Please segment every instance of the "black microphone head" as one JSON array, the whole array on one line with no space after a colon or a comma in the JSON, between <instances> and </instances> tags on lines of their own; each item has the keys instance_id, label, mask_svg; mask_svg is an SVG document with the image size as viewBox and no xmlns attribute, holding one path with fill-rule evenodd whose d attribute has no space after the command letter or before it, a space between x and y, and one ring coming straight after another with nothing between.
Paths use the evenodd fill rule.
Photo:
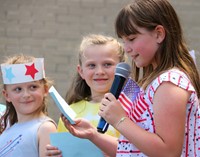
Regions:
<instances>
[{"instance_id":1,"label":"black microphone head","mask_svg":"<svg viewBox=\"0 0 200 157\"><path fill-rule=\"evenodd\" d=\"M128 78L131 72L131 67L129 66L130 65L124 62L121 62L116 65L115 75L121 76L125 78Z\"/></svg>"}]
</instances>

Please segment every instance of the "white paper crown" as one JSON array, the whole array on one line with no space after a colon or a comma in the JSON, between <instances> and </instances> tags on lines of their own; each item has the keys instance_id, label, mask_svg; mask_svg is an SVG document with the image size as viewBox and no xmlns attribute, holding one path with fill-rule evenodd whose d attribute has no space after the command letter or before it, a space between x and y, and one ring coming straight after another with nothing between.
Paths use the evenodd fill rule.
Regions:
<instances>
[{"instance_id":1,"label":"white paper crown","mask_svg":"<svg viewBox=\"0 0 200 157\"><path fill-rule=\"evenodd\" d=\"M21 64L1 64L1 68L3 81L4 84L13 84L29 82L40 80L43 78L45 78L44 63L44 58L36 58L34 62L27 63Z\"/></svg>"}]
</instances>

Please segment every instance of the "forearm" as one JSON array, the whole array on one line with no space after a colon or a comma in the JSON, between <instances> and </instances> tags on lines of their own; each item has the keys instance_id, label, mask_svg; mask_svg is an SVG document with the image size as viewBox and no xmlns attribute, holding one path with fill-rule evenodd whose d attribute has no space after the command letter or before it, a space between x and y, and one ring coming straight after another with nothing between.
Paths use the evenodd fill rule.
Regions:
<instances>
[{"instance_id":1,"label":"forearm","mask_svg":"<svg viewBox=\"0 0 200 157\"><path fill-rule=\"evenodd\" d=\"M124 122L117 126L117 128L121 134L125 136L129 141L129 142L134 144L139 150L148 156L159 157L163 157L176 156L180 156L181 150L178 146L176 147L170 146L169 144L165 143L167 141L164 141L161 137L154 133L151 133L143 129L138 126L133 122L129 119L127 118Z\"/></svg>"},{"instance_id":2,"label":"forearm","mask_svg":"<svg viewBox=\"0 0 200 157\"><path fill-rule=\"evenodd\" d=\"M118 143L117 138L106 134L102 134L97 132L93 138L89 140L91 140L91 142L92 142L104 152L111 157L115 157L116 156L117 146Z\"/></svg>"}]
</instances>

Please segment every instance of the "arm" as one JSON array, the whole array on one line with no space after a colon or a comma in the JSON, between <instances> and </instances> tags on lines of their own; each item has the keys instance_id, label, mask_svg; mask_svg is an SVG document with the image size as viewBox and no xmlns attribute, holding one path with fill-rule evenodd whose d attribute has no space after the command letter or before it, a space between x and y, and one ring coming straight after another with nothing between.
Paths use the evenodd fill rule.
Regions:
<instances>
[{"instance_id":1,"label":"arm","mask_svg":"<svg viewBox=\"0 0 200 157\"><path fill-rule=\"evenodd\" d=\"M95 137L91 139L91 143L92 142L104 152L110 157L114 157L116 156L117 146L118 143L117 138L114 137L106 134L103 134L96 132L98 134L94 136Z\"/></svg>"},{"instance_id":2,"label":"arm","mask_svg":"<svg viewBox=\"0 0 200 157\"><path fill-rule=\"evenodd\" d=\"M175 156L180 156L181 154L183 144L184 140L184 134L186 114L186 105L190 95L190 92L178 87L173 84L168 82L164 82L157 90L154 97L153 104L155 125L156 133L151 133L146 131L135 124L134 122L127 118L121 123L117 127L116 125L120 118L126 115L125 114L122 108L120 110L120 104L116 101L114 97L109 94L104 95L106 98L102 100L102 103L100 112L100 116L104 117L108 123L112 125L132 143L141 151L148 156L155 156L153 157L160 156L164 157Z\"/></svg>"},{"instance_id":3,"label":"arm","mask_svg":"<svg viewBox=\"0 0 200 157\"><path fill-rule=\"evenodd\" d=\"M45 157L46 150L46 146L50 143L50 133L56 132L57 131L56 128L55 124L50 121L46 121L48 122L44 122L40 127L38 131L38 135L39 149L39 153L40 157Z\"/></svg>"}]
</instances>

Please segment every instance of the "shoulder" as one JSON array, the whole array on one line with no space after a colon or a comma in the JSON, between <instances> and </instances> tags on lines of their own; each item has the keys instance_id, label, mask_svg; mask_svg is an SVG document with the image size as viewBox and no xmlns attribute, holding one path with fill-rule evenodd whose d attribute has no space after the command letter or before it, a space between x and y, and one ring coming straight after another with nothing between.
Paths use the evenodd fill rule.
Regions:
<instances>
[{"instance_id":1,"label":"shoulder","mask_svg":"<svg viewBox=\"0 0 200 157\"><path fill-rule=\"evenodd\" d=\"M189 91L195 91L193 85L192 86L191 82L187 76L184 72L178 69L171 69L161 74L154 80L153 81L150 85L149 87L154 89L155 90L162 84L165 82L168 82L173 84L174 85L182 88Z\"/></svg>"},{"instance_id":2,"label":"shoulder","mask_svg":"<svg viewBox=\"0 0 200 157\"><path fill-rule=\"evenodd\" d=\"M39 127L38 132L44 132L42 133L49 132L53 132L51 131L55 132L57 127L57 126L53 119L52 119L48 117L44 117L46 118L42 118L42 121L40 126Z\"/></svg>"},{"instance_id":3,"label":"shoulder","mask_svg":"<svg viewBox=\"0 0 200 157\"><path fill-rule=\"evenodd\" d=\"M48 117L44 117L40 126L37 133L38 133L38 137L39 153L40 155L38 156L45 156L46 149L46 145L50 143L50 134L52 133L56 133L57 131L56 125L54 121L50 118Z\"/></svg>"},{"instance_id":4,"label":"shoulder","mask_svg":"<svg viewBox=\"0 0 200 157\"><path fill-rule=\"evenodd\" d=\"M178 92L179 94L178 93L179 97L182 92L183 95L190 93L188 94L194 93L195 95L195 90L191 82L185 73L178 69L171 69L169 70L164 72L154 79L146 89L145 92L145 97L151 101L152 104L153 102L154 96L155 94L158 95L158 88L159 90L159 94L162 94L163 92L163 98L166 97L164 98L168 97L168 94L173 93L174 96L176 96ZM159 96L160 98L162 97L160 96ZM188 97L187 95L186 98ZM195 97L191 98L192 99Z\"/></svg>"},{"instance_id":5,"label":"shoulder","mask_svg":"<svg viewBox=\"0 0 200 157\"><path fill-rule=\"evenodd\" d=\"M167 101L171 101L178 102L181 98L183 99L184 97L186 101L187 101L191 93L190 91L186 90L183 88L177 87L179 86L172 84L174 83L168 82L163 82L156 91L155 93L155 97L159 98L159 100L160 98L162 102L163 100Z\"/></svg>"}]
</instances>

